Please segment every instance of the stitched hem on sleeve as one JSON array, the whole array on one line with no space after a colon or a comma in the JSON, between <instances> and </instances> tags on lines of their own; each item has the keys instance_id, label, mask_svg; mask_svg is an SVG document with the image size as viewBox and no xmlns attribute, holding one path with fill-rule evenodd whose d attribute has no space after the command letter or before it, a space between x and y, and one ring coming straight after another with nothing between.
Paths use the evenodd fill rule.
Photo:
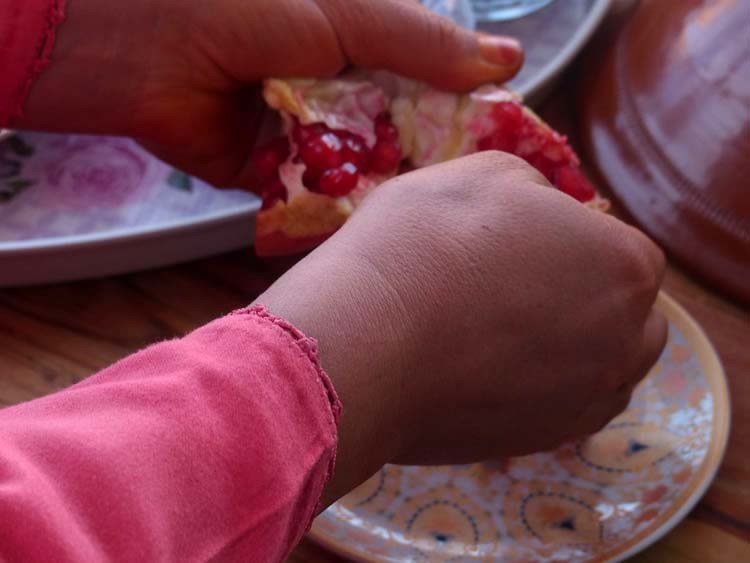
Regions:
<instances>
[{"instance_id":1,"label":"stitched hem on sleeve","mask_svg":"<svg viewBox=\"0 0 750 563\"><path fill-rule=\"evenodd\" d=\"M12 119L19 117L23 114L23 106L33 84L40 72L44 70L51 61L51 57L55 41L57 29L64 19L65 15L65 6L66 0L50 0L45 14L40 36L37 41L33 58L29 66L24 70L24 75L19 77L20 81L10 94L10 105L4 110L0 107L0 125L6 124Z\"/></svg>"},{"instance_id":2,"label":"stitched hem on sleeve","mask_svg":"<svg viewBox=\"0 0 750 563\"><path fill-rule=\"evenodd\" d=\"M319 359L317 342L314 338L308 337L286 320L270 313L265 306L259 304L251 307L233 311L231 315L239 315L248 314L267 321L280 328L291 337L302 353L308 358L318 377L318 381L322 386L329 403L331 411L333 427L337 431L340 418L343 408L330 378L321 365ZM324 478L323 489L334 473L336 458L335 449ZM310 530L313 520L319 511L321 498L306 525L306 531Z\"/></svg>"}]
</instances>

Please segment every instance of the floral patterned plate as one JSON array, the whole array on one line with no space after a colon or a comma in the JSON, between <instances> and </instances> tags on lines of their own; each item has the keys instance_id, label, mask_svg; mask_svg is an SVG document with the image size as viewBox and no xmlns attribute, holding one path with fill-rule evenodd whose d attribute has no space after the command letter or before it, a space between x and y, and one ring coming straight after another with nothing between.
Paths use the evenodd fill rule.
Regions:
<instances>
[{"instance_id":1,"label":"floral patterned plate","mask_svg":"<svg viewBox=\"0 0 750 563\"><path fill-rule=\"evenodd\" d=\"M260 206L259 200L249 193L236 190L217 190L168 166L150 155L130 139L27 133L17 133L0 143L0 286L50 282L110 274L164 265L248 246L253 242L254 216Z\"/></svg>"},{"instance_id":2,"label":"floral patterned plate","mask_svg":"<svg viewBox=\"0 0 750 563\"><path fill-rule=\"evenodd\" d=\"M621 560L634 554L664 535L685 516L707 489L723 456L729 429L729 398L722 367L710 342L695 322L673 299L661 294L657 305L670 321L669 342L661 358L635 393L628 410L597 434L584 441L568 444L555 451L502 461L462 466L420 467L389 466L323 513L314 523L310 536L330 549L358 561L439 561L564 562Z\"/></svg>"}]
</instances>

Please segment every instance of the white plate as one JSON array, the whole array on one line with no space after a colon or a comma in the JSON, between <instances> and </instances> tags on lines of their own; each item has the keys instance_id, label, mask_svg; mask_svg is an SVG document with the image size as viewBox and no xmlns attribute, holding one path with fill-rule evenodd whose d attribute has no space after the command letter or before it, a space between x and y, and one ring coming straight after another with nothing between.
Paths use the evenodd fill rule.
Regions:
<instances>
[{"instance_id":1,"label":"white plate","mask_svg":"<svg viewBox=\"0 0 750 563\"><path fill-rule=\"evenodd\" d=\"M254 196L240 191L218 191L197 180L185 176L149 155L133 142L124 139L23 133L18 136L34 153L27 155L17 139L0 143L0 286L47 283L108 275L167 265L249 246L253 241L254 219L261 203ZM560 0L521 20L483 25L483 30L519 36L526 49L526 65L511 85L532 103L539 100L562 70L580 50L601 21L609 5L609 0ZM8 133L0 129L0 141Z\"/></svg>"},{"instance_id":2,"label":"white plate","mask_svg":"<svg viewBox=\"0 0 750 563\"><path fill-rule=\"evenodd\" d=\"M516 37L522 42L526 53L525 64L518 76L509 85L525 97L526 102L532 105L537 104L549 90L558 76L580 51L599 26L610 7L611 0L557 0L546 7L526 17L510 21L479 24L479 30Z\"/></svg>"},{"instance_id":3,"label":"white plate","mask_svg":"<svg viewBox=\"0 0 750 563\"><path fill-rule=\"evenodd\" d=\"M240 248L252 244L254 232L254 217L260 206L258 198L248 193L235 190L217 190L170 167L152 156L128 139L30 133L19 133L0 145L0 286L55 282L114 274L171 264Z\"/></svg>"}]
</instances>

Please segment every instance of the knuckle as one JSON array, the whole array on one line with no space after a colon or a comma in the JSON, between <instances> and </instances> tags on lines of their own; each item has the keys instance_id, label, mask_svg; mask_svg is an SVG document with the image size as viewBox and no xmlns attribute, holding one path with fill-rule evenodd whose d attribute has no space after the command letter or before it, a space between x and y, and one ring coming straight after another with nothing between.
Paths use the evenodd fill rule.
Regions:
<instances>
[{"instance_id":1,"label":"knuckle","mask_svg":"<svg viewBox=\"0 0 750 563\"><path fill-rule=\"evenodd\" d=\"M663 278L665 266L665 262L663 254L654 243L639 231L629 226L629 233L624 237L620 250L620 259L623 281L629 284L636 294L651 297L655 297Z\"/></svg>"},{"instance_id":2,"label":"knuckle","mask_svg":"<svg viewBox=\"0 0 750 563\"><path fill-rule=\"evenodd\" d=\"M500 172L516 180L528 181L549 185L543 175L537 170L520 157L512 154L496 150L489 150L476 153L468 157L479 173L495 176Z\"/></svg>"},{"instance_id":3,"label":"knuckle","mask_svg":"<svg viewBox=\"0 0 750 563\"><path fill-rule=\"evenodd\" d=\"M436 17L431 14L429 18L423 21L429 22L433 36L434 46L442 53L450 53L455 50L455 46L459 41L461 32L460 28L447 18L440 17Z\"/></svg>"}]
</instances>

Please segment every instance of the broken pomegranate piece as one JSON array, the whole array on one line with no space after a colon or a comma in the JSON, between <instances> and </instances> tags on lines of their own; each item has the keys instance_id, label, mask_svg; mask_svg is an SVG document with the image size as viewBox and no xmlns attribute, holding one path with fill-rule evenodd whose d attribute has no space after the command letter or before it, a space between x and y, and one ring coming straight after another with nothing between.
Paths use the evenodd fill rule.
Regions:
<instances>
[{"instance_id":1,"label":"broken pomegranate piece","mask_svg":"<svg viewBox=\"0 0 750 563\"><path fill-rule=\"evenodd\" d=\"M288 158L289 152L289 144L286 137L279 137L256 149L251 156L251 164L258 181L253 191L262 196L265 186L279 179L278 171L281 164Z\"/></svg>"},{"instance_id":2,"label":"broken pomegranate piece","mask_svg":"<svg viewBox=\"0 0 750 563\"><path fill-rule=\"evenodd\" d=\"M326 170L321 174L318 185L320 192L331 197L339 197L344 196L351 192L356 186L359 178L359 171L353 163L349 162L344 162L341 166Z\"/></svg>"},{"instance_id":3,"label":"broken pomegranate piece","mask_svg":"<svg viewBox=\"0 0 750 563\"><path fill-rule=\"evenodd\" d=\"M262 200L262 209L265 210L273 207L279 200L286 201L287 197L286 189L282 182L278 179L274 179L274 180L265 185L261 194Z\"/></svg>"},{"instance_id":4,"label":"broken pomegranate piece","mask_svg":"<svg viewBox=\"0 0 750 563\"><path fill-rule=\"evenodd\" d=\"M383 72L356 71L348 75L330 80L267 80L264 84L264 97L270 106L281 113L285 135L256 150L252 156L253 168L258 181L253 190L263 197L263 207L256 222L256 252L262 256L300 252L319 244L339 228L369 192L401 171L427 166L483 150L498 150L514 154L539 170L556 188L593 208L605 210L607 205L581 171L577 157L564 136L554 131L522 103L519 96L501 86L485 85L468 94L456 94L436 91L428 86Z\"/></svg>"},{"instance_id":5,"label":"broken pomegranate piece","mask_svg":"<svg viewBox=\"0 0 750 563\"><path fill-rule=\"evenodd\" d=\"M362 173L366 174L369 170L369 166L370 152L363 138L358 135L339 130L337 133L343 140L343 146L342 153L344 162L353 164Z\"/></svg>"},{"instance_id":6,"label":"broken pomegranate piece","mask_svg":"<svg viewBox=\"0 0 750 563\"><path fill-rule=\"evenodd\" d=\"M308 167L322 172L322 171L340 166L343 161L343 157L342 153L343 145L340 138L333 132L327 131L323 133L309 138L300 145L299 152L303 162Z\"/></svg>"},{"instance_id":7,"label":"broken pomegranate piece","mask_svg":"<svg viewBox=\"0 0 750 563\"><path fill-rule=\"evenodd\" d=\"M595 188L582 172L580 169L569 166L565 166L555 170L555 175L554 184L563 192L575 198L580 202L587 202L593 200L596 195Z\"/></svg>"},{"instance_id":8,"label":"broken pomegranate piece","mask_svg":"<svg viewBox=\"0 0 750 563\"><path fill-rule=\"evenodd\" d=\"M302 124L295 120L290 136L296 151L291 156L293 162L304 164L305 168L301 178L303 186L311 191L333 197L344 197L357 187L361 175L372 171L378 174L395 174L402 158L398 132L388 113L381 113L375 119L373 126L374 137L378 140L371 149L362 136L342 129L331 129L325 123ZM281 191L276 183L279 179L279 168L290 156L290 143L286 138L281 137L255 150L251 158L259 183L256 193L272 198L274 202L282 198L278 195ZM268 208L271 203L264 203Z\"/></svg>"}]
</instances>

